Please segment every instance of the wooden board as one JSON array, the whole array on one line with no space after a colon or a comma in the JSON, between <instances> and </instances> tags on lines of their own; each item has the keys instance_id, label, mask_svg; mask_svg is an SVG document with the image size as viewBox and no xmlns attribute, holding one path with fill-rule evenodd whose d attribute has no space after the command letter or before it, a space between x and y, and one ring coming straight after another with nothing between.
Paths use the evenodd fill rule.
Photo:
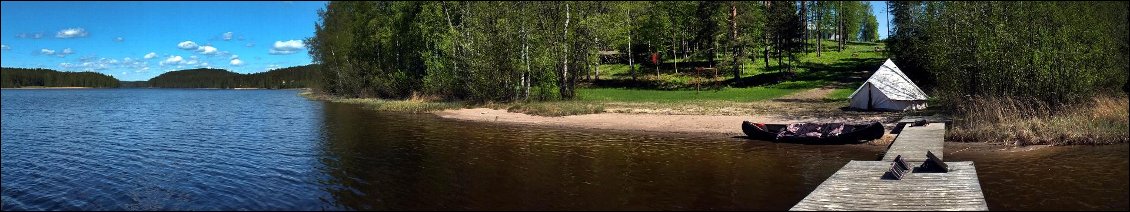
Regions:
<instances>
[{"instance_id":1,"label":"wooden board","mask_svg":"<svg viewBox=\"0 0 1130 212\"><path fill-rule=\"evenodd\" d=\"M926 151L930 151L936 155L939 159L943 159L944 136L946 129L946 124L942 123L931 123L924 126L906 126L898 135L889 148L884 156L882 161L892 161L896 156L901 155L904 160L911 163L918 162L926 161Z\"/></svg>"},{"instance_id":2,"label":"wooden board","mask_svg":"<svg viewBox=\"0 0 1130 212\"><path fill-rule=\"evenodd\" d=\"M791 209L795 211L822 210L989 210L977 177L973 162L947 162L950 168L949 173L910 173L901 180L884 180L879 178L890 168L891 163L882 161L851 161L821 184L811 193Z\"/></svg>"}]
</instances>

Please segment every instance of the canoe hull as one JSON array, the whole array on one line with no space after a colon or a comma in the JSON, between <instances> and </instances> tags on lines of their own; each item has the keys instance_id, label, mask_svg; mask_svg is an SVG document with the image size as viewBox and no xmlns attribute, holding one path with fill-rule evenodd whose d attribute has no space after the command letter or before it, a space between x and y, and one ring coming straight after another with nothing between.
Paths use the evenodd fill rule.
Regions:
<instances>
[{"instance_id":1,"label":"canoe hull","mask_svg":"<svg viewBox=\"0 0 1130 212\"><path fill-rule=\"evenodd\" d=\"M885 130L880 122L875 122L868 124L849 125L852 130L843 132L837 135L825 135L818 137L792 136L779 136L780 133L788 128L788 125L782 124L761 124L744 121L742 125L743 132L751 139L771 141L796 142L803 143L855 143L872 140L880 138L885 134Z\"/></svg>"}]
</instances>

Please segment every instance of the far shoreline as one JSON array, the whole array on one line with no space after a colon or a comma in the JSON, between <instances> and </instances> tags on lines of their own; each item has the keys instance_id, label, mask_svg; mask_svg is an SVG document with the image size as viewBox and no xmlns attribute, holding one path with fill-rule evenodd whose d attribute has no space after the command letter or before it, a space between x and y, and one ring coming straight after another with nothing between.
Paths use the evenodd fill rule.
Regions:
<instances>
[{"instance_id":1,"label":"far shoreline","mask_svg":"<svg viewBox=\"0 0 1130 212\"><path fill-rule=\"evenodd\" d=\"M28 87L7 88L0 88L0 89L9 90L9 89L14 90L36 90L57 89L97 89L94 87L44 87L34 86L30 86Z\"/></svg>"}]
</instances>

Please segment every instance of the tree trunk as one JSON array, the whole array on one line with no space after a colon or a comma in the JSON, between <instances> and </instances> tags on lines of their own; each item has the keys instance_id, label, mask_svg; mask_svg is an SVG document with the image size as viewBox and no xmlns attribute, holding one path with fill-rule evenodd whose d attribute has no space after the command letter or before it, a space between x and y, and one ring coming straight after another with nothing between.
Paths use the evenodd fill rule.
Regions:
<instances>
[{"instance_id":1,"label":"tree trunk","mask_svg":"<svg viewBox=\"0 0 1130 212\"><path fill-rule=\"evenodd\" d=\"M671 51L674 58L674 70L677 75L678 71L677 66L678 62L678 56L675 50L675 49L678 44L676 42L674 33L672 33L672 40Z\"/></svg>"},{"instance_id":2,"label":"tree trunk","mask_svg":"<svg viewBox=\"0 0 1130 212\"><path fill-rule=\"evenodd\" d=\"M460 33L454 26L446 1L445 0L442 4L446 20L448 24L451 31L455 33L456 36L452 38L453 43L455 44L452 48L451 53L453 57L459 58L459 50L462 45L459 41L459 37ZM457 59L452 59L452 69L456 76L463 76L459 69Z\"/></svg>"},{"instance_id":3,"label":"tree trunk","mask_svg":"<svg viewBox=\"0 0 1130 212\"><path fill-rule=\"evenodd\" d=\"M778 67L782 66L782 56L783 58L782 49L783 45L782 44L782 39L780 35L776 35L778 36L775 36L775 46L776 44L775 53L776 58L777 56L778 62Z\"/></svg>"},{"instance_id":4,"label":"tree trunk","mask_svg":"<svg viewBox=\"0 0 1130 212\"><path fill-rule=\"evenodd\" d=\"M629 68L631 76L633 81L637 80L635 67L634 66L634 56L632 53L632 40L631 36L632 22L635 19L631 16L631 12L630 8L627 12L628 16L628 25L628 31L627 35L628 39L628 48L627 53L629 61Z\"/></svg>"},{"instance_id":5,"label":"tree trunk","mask_svg":"<svg viewBox=\"0 0 1130 212\"><path fill-rule=\"evenodd\" d=\"M890 24L889 12L890 14L890 1L886 1L886 6L887 6L885 10L886 22L887 22L888 38L888 40L891 35Z\"/></svg>"},{"instance_id":6,"label":"tree trunk","mask_svg":"<svg viewBox=\"0 0 1130 212\"><path fill-rule=\"evenodd\" d=\"M524 25L522 26L523 42L523 59L526 64L527 68L526 72L523 76L522 81L522 86L525 92L519 92L523 94L522 95L521 99L528 100L530 87L530 82L531 74L532 70L529 57L529 41L528 34L529 34Z\"/></svg>"},{"instance_id":7,"label":"tree trunk","mask_svg":"<svg viewBox=\"0 0 1130 212\"><path fill-rule=\"evenodd\" d=\"M684 60L690 59L689 58L687 54L688 45L686 39L685 40L686 35L686 31L684 29L684 31L680 33L680 44L679 53L680 53L684 56L683 59ZM676 68L674 73L678 74L678 69Z\"/></svg>"},{"instance_id":8,"label":"tree trunk","mask_svg":"<svg viewBox=\"0 0 1130 212\"><path fill-rule=\"evenodd\" d=\"M770 48L770 37L769 35L772 30L767 27L766 28L763 33L762 33L765 40L764 46L764 58L765 68L767 72L769 70ZM770 1L766 1L764 2L766 10L771 6L771 2Z\"/></svg>"},{"instance_id":9,"label":"tree trunk","mask_svg":"<svg viewBox=\"0 0 1130 212\"><path fill-rule=\"evenodd\" d=\"M568 48L569 44L568 39L568 28L570 17L569 4L565 4L566 12L566 17L563 28L563 33L561 38L563 46L562 64L563 64L561 72L559 75L559 89L560 95L563 99L567 99L571 97L568 93L568 84L567 80L569 79L568 72L568 65L569 55Z\"/></svg>"},{"instance_id":10,"label":"tree trunk","mask_svg":"<svg viewBox=\"0 0 1130 212\"><path fill-rule=\"evenodd\" d=\"M843 16L843 2L839 2L838 4L837 11L837 20L838 26L837 30L838 38L838 52L842 52L844 47L844 43L846 31L843 27L844 23Z\"/></svg>"},{"instance_id":11,"label":"tree trunk","mask_svg":"<svg viewBox=\"0 0 1130 212\"><path fill-rule=\"evenodd\" d=\"M801 1L801 10L800 15L801 13L803 32L804 32L803 39L801 43L804 52L807 53L808 51L808 40L809 36L808 35L809 29L808 31L807 2L805 1Z\"/></svg>"},{"instance_id":12,"label":"tree trunk","mask_svg":"<svg viewBox=\"0 0 1130 212\"><path fill-rule=\"evenodd\" d=\"M741 71L739 68L742 65L738 63L738 59L740 54L737 41L737 29L736 22L737 10L735 2L731 1L730 28L731 29L730 44L732 51L732 60L731 64L734 77L735 80L740 79Z\"/></svg>"},{"instance_id":13,"label":"tree trunk","mask_svg":"<svg viewBox=\"0 0 1130 212\"><path fill-rule=\"evenodd\" d=\"M817 6L817 10L816 31L817 29L816 36L816 47L817 57L821 57L822 45L822 37L821 22L823 19L823 13L820 9L819 5L819 1L816 2Z\"/></svg>"},{"instance_id":14,"label":"tree trunk","mask_svg":"<svg viewBox=\"0 0 1130 212\"><path fill-rule=\"evenodd\" d=\"M599 66L601 63L601 57L603 57L599 54L599 50L598 49L597 54L596 65L594 69L595 73L595 77L594 78L595 80L599 80L600 70L599 71ZM599 39L600 38L596 38L596 44L598 44L594 46L600 46Z\"/></svg>"}]
</instances>

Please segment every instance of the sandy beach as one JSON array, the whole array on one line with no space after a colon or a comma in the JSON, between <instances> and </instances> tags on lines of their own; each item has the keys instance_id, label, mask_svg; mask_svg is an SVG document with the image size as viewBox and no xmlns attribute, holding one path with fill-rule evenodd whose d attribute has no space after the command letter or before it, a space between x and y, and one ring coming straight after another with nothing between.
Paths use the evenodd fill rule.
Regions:
<instances>
[{"instance_id":1,"label":"sandy beach","mask_svg":"<svg viewBox=\"0 0 1130 212\"><path fill-rule=\"evenodd\" d=\"M765 123L835 122L862 123L877 121L893 128L892 117L898 117L897 113L885 114L824 115L808 116L792 116L781 114L735 115L686 115L639 113L621 113L608 111L623 111L619 109L607 109L605 113L564 116L558 117L537 116L497 109L483 108L448 110L433 112L438 116L451 119L492 123L531 125L540 126L631 131L674 133L699 133L720 134L738 136L744 135L740 128L741 122L746 121ZM776 99L791 102L801 100L823 98L829 90L823 89L814 89ZM804 103L778 103L798 107L809 107Z\"/></svg>"}]
</instances>

